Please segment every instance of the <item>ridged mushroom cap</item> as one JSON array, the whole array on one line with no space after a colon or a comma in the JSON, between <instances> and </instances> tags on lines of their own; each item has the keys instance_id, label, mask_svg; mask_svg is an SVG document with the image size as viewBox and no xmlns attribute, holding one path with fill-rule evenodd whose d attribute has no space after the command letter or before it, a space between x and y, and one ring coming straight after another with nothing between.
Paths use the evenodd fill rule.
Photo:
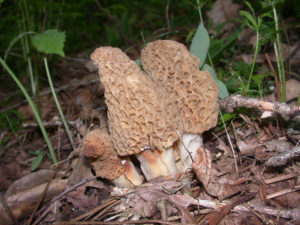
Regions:
<instances>
[{"instance_id":1,"label":"ridged mushroom cap","mask_svg":"<svg viewBox=\"0 0 300 225\"><path fill-rule=\"evenodd\" d=\"M106 179L113 180L119 177L123 174L125 169L121 162L121 160L114 148L113 143L108 132L104 128L103 130L98 129L91 131L84 137L83 142L83 152L86 157L90 158L92 166L96 173L96 175Z\"/></svg>"},{"instance_id":2,"label":"ridged mushroom cap","mask_svg":"<svg viewBox=\"0 0 300 225\"><path fill-rule=\"evenodd\" d=\"M134 61L130 60L128 56L119 49L111 47L100 47L92 53L91 58L98 67L99 71L100 79L105 89L105 98L108 109L108 119L109 129L115 148L120 156L138 153L146 149L156 149L162 151L171 146L180 137L177 135L182 133L182 126L180 120L180 114L172 95L166 93L164 89L153 82L151 78L144 73Z\"/></svg>"},{"instance_id":3,"label":"ridged mushroom cap","mask_svg":"<svg viewBox=\"0 0 300 225\"><path fill-rule=\"evenodd\" d=\"M168 92L175 94L178 107L180 109L183 119L184 133L201 133L217 125L218 111L217 105L219 92L218 86L215 81L208 71L200 71L198 66L199 62L198 58L190 53L184 45L174 41L168 40L157 40L146 45L141 54L141 60L143 67L146 72L155 82L161 84Z\"/></svg>"}]
</instances>

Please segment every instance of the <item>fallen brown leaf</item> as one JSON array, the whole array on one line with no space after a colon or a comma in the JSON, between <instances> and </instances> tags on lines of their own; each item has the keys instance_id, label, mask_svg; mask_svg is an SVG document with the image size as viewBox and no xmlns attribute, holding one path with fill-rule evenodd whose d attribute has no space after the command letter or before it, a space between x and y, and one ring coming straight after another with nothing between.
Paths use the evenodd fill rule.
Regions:
<instances>
[{"instance_id":1,"label":"fallen brown leaf","mask_svg":"<svg viewBox=\"0 0 300 225\"><path fill-rule=\"evenodd\" d=\"M10 186L6 192L5 196L6 198L12 195L14 195L20 192L22 192L35 187L51 180L55 172L53 170L45 169L41 169L41 170L29 174L17 180Z\"/></svg>"},{"instance_id":2,"label":"fallen brown leaf","mask_svg":"<svg viewBox=\"0 0 300 225\"><path fill-rule=\"evenodd\" d=\"M24 191L18 192L5 198L6 202L14 216L19 219L23 217L32 212L40 198L41 198L47 184L47 182L28 189ZM60 179L52 180L47 193L44 200L48 200L62 192L65 188L67 181ZM7 213L2 204L0 204L0 225L8 225L12 223Z\"/></svg>"}]
</instances>

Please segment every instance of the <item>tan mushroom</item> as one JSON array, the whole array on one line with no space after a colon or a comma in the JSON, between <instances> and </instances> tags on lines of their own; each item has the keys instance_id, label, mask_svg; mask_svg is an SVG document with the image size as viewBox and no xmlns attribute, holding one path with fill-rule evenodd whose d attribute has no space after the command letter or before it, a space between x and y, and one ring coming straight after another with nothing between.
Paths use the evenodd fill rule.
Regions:
<instances>
[{"instance_id":1,"label":"tan mushroom","mask_svg":"<svg viewBox=\"0 0 300 225\"><path fill-rule=\"evenodd\" d=\"M136 155L141 164L141 168L147 180L159 176L171 175L177 172L172 147L173 143L177 141L182 132L182 126L180 120L180 114L173 97L165 92L162 88L155 84L150 77L145 75L134 61L130 60L127 55L117 48L107 47L100 47L94 51L91 56L94 63L98 66L99 70L100 79L105 89L105 97L108 110L108 119L109 129L114 146L120 156L124 156L132 154Z\"/></svg>"},{"instance_id":2,"label":"tan mushroom","mask_svg":"<svg viewBox=\"0 0 300 225\"><path fill-rule=\"evenodd\" d=\"M142 183L143 179L134 166L130 160L121 160L114 148L111 138L107 130L103 129L96 129L89 132L84 138L82 147L84 155L90 159L93 168L97 176L110 180L117 186L131 188Z\"/></svg>"},{"instance_id":3,"label":"tan mushroom","mask_svg":"<svg viewBox=\"0 0 300 225\"><path fill-rule=\"evenodd\" d=\"M216 83L208 71L198 71L199 59L190 53L185 46L177 42L169 40L157 40L146 45L141 54L141 61L145 71L155 82L160 84L169 92L176 96L177 105L180 110L183 121L184 131L179 148L184 171L192 167L192 161L197 152L197 150L202 144L202 139L201 134L205 131L215 126L217 122L218 114L217 104L219 91Z\"/></svg>"}]
</instances>

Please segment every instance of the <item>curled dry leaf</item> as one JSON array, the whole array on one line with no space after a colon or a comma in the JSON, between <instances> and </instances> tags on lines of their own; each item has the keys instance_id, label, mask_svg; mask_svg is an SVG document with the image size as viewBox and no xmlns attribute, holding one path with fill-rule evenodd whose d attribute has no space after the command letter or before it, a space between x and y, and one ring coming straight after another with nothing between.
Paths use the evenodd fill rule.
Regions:
<instances>
[{"instance_id":1,"label":"curled dry leaf","mask_svg":"<svg viewBox=\"0 0 300 225\"><path fill-rule=\"evenodd\" d=\"M164 189L168 190L172 190L177 188L181 186L182 184L183 183L172 181L164 181L155 184L151 184L146 186L139 186L136 190L136 194L133 199L131 203L131 204L136 212L141 215L144 216L150 217L151 216L157 211L156 206L157 202L161 199L167 199L168 195L163 191ZM171 203L167 203L166 206L167 211L167 215L178 212L178 210L173 206L169 204Z\"/></svg>"},{"instance_id":2,"label":"curled dry leaf","mask_svg":"<svg viewBox=\"0 0 300 225\"><path fill-rule=\"evenodd\" d=\"M74 190L66 195L66 198L68 202L72 203L73 207L78 210L84 212L88 211L100 204L99 192L98 194L94 189L88 196L86 193L86 188L88 185L86 184L84 185L79 187ZM106 190L103 188L102 192L105 190L108 196L108 190Z\"/></svg>"},{"instance_id":3,"label":"curled dry leaf","mask_svg":"<svg viewBox=\"0 0 300 225\"><path fill-rule=\"evenodd\" d=\"M177 182L172 180L169 180L158 183L137 187L136 194L131 202L131 204L134 208L136 212L143 216L149 216L147 217L153 216L157 211L158 213L157 203L164 202L164 209L159 208L161 214L166 213L167 217L172 214L179 212L182 222L185 223L194 224L195 222L192 216L186 208L193 202L193 198L185 194L178 194L180 193L172 194L168 194L164 191L167 190L172 191L170 190L178 189L182 184L181 182Z\"/></svg>"},{"instance_id":4,"label":"curled dry leaf","mask_svg":"<svg viewBox=\"0 0 300 225\"><path fill-rule=\"evenodd\" d=\"M192 166L196 174L199 181L201 181L204 186L208 185L209 181L210 181L211 169L211 162L212 164L211 156L210 152L206 149L201 147L199 147L197 151L197 153L193 163Z\"/></svg>"},{"instance_id":5,"label":"curled dry leaf","mask_svg":"<svg viewBox=\"0 0 300 225\"><path fill-rule=\"evenodd\" d=\"M219 173L216 169L212 167L212 161L210 152L207 149L200 147L194 160L193 164L193 168L199 181L201 181L205 189L208 193L209 194L213 196L216 196L221 200L236 193L240 191L240 187L239 186L235 186L228 184L230 183L230 179L229 179L225 176L219 177Z\"/></svg>"},{"instance_id":6,"label":"curled dry leaf","mask_svg":"<svg viewBox=\"0 0 300 225\"><path fill-rule=\"evenodd\" d=\"M254 155L255 153L255 149L258 145L258 139L254 136L249 136L244 140L238 139L237 141L237 145L241 153L241 155Z\"/></svg>"}]
</instances>

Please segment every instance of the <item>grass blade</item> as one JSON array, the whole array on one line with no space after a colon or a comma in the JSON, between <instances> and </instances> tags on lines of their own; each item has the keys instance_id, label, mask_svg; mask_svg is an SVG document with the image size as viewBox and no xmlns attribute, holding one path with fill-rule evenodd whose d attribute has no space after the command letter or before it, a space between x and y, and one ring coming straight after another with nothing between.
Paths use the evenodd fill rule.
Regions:
<instances>
[{"instance_id":1,"label":"grass blade","mask_svg":"<svg viewBox=\"0 0 300 225\"><path fill-rule=\"evenodd\" d=\"M17 77L8 66L2 58L1 56L0 58L0 62L2 65L6 70L21 90L28 102L31 108L38 123L42 133L45 141L48 147L52 161L53 161L56 165L57 161L54 150L52 144L48 135L35 105L31 99L28 93L25 88L22 84Z\"/></svg>"}]
</instances>

